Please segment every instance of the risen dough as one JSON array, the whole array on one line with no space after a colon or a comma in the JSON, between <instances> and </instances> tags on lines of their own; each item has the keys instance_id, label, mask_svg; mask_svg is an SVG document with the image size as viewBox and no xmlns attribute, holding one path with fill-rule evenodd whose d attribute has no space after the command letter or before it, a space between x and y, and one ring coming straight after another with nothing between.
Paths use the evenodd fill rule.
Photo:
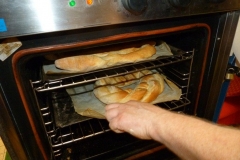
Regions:
<instances>
[{"instance_id":1,"label":"risen dough","mask_svg":"<svg viewBox=\"0 0 240 160\"><path fill-rule=\"evenodd\" d=\"M134 89L128 88L124 89L115 85L107 85L98 87L93 91L96 97L101 101L106 104L115 103L123 103L127 102L131 100L135 100L143 102L147 102L149 103L155 100L158 96L158 95L162 93L164 89L164 80L163 78L160 74L156 73L154 74L149 74L141 78Z\"/></svg>"}]
</instances>

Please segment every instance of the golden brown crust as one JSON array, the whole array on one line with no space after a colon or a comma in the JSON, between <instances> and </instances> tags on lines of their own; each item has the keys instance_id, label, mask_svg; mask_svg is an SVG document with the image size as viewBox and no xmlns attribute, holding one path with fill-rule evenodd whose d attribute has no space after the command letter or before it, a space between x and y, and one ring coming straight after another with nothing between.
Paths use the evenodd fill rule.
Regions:
<instances>
[{"instance_id":1,"label":"golden brown crust","mask_svg":"<svg viewBox=\"0 0 240 160\"><path fill-rule=\"evenodd\" d=\"M156 73L154 74L147 75L143 77L142 77L136 87L133 89L127 88L129 89L123 89L114 85L108 85L99 87L95 89L94 88L94 93L97 98L101 101L106 104L115 103L123 103L127 102L131 100L135 100L143 102L147 102L149 103L155 100L158 96L158 95L162 93L164 89L164 82L163 78L160 74Z\"/></svg>"},{"instance_id":2,"label":"golden brown crust","mask_svg":"<svg viewBox=\"0 0 240 160\"><path fill-rule=\"evenodd\" d=\"M69 57L59 59L55 61L55 66L58 68L71 71L81 72L85 72L97 69L109 67L122 64L128 63L132 63L147 59L148 58L152 56L156 53L156 50L154 46L147 44L139 48L129 48L116 51L107 52L94 54L90 55L84 55Z\"/></svg>"}]
</instances>

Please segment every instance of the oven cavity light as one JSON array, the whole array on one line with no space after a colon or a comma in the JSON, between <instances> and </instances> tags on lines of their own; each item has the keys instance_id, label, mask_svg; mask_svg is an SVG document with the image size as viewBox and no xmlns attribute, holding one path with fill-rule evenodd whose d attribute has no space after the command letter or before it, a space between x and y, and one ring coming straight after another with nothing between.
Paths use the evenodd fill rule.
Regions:
<instances>
[{"instance_id":1,"label":"oven cavity light","mask_svg":"<svg viewBox=\"0 0 240 160\"><path fill-rule=\"evenodd\" d=\"M76 1L75 0L71 0L70 2L69 0L69 5L70 7L74 7L76 5Z\"/></svg>"}]
</instances>

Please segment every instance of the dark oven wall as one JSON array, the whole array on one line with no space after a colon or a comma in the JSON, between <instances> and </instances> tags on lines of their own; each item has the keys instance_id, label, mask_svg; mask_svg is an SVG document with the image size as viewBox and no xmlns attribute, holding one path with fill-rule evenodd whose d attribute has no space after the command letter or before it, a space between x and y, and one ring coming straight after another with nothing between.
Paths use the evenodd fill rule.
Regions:
<instances>
[{"instance_id":1,"label":"dark oven wall","mask_svg":"<svg viewBox=\"0 0 240 160\"><path fill-rule=\"evenodd\" d=\"M170 19L141 22L118 25L60 32L18 37L22 41L23 45L15 54L0 64L0 68L5 68L0 72L5 76L0 76L1 92L2 99L0 107L5 108L1 114L8 116L0 122L4 127L7 146L13 158L28 157L33 160L36 157L42 157L48 159L53 156L51 152L52 148L50 147L44 125L40 123L41 117L29 80L36 81L42 78L41 71L42 62L45 55L52 55L62 51L51 49L55 46L64 48L64 52L73 52L79 50L87 50L92 48L105 47L110 45L125 44L132 42L139 42L143 40L162 40L171 45L184 51L190 51L194 50L194 57L192 65L192 71L191 82L189 85L188 97L191 102L191 104L185 108L184 112L206 118L211 120L217 100L224 74L224 72L218 72L225 70L239 13L234 11L231 13L221 13ZM18 141L20 141L21 145L12 147L12 143L10 133L15 136ZM11 119L10 128L3 123L6 119ZM70 47L78 44L83 44L79 47ZM112 37L110 42L106 37ZM175 28L183 26L181 30ZM151 31L155 32L157 30L156 34L152 34ZM154 143L148 146L155 146ZM42 46L45 50L41 51Z\"/></svg>"}]
</instances>

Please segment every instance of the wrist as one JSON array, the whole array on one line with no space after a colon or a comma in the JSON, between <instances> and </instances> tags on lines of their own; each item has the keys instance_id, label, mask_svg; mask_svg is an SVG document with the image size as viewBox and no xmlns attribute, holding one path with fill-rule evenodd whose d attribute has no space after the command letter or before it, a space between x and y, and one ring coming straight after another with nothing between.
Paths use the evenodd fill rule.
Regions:
<instances>
[{"instance_id":1,"label":"wrist","mask_svg":"<svg viewBox=\"0 0 240 160\"><path fill-rule=\"evenodd\" d=\"M159 110L155 112L155 116L153 116L151 124L151 129L149 129L150 133L149 133L151 138L156 141L161 142L159 143L163 143L163 140L165 135L164 131L165 132L167 126L167 122L173 113L164 109L160 108L157 109Z\"/></svg>"}]
</instances>

